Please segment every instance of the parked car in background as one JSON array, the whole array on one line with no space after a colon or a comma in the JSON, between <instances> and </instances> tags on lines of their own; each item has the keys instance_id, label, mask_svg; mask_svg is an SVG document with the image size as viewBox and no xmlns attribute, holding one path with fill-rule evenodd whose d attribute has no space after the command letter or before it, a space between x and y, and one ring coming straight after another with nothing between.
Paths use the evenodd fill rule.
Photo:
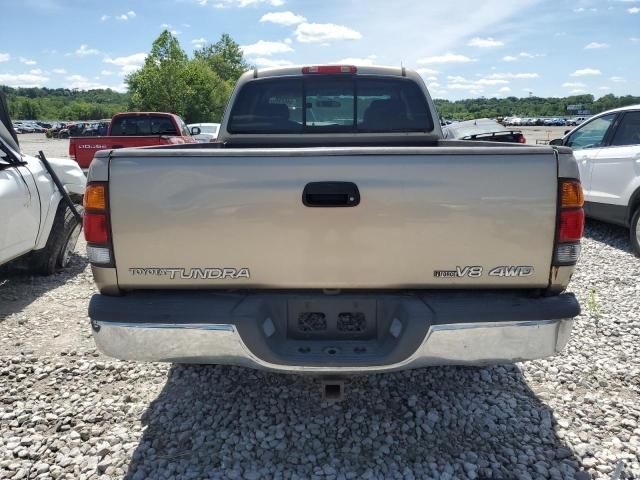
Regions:
<instances>
[{"instance_id":1,"label":"parked car in background","mask_svg":"<svg viewBox=\"0 0 640 480\"><path fill-rule=\"evenodd\" d=\"M551 145L564 145L572 148L580 169L585 195L587 216L600 220L624 226L630 229L630 240L636 254L640 256L640 105L635 105L604 112L593 117L583 124L574 129L561 139L552 140Z\"/></svg>"},{"instance_id":2,"label":"parked car in background","mask_svg":"<svg viewBox=\"0 0 640 480\"><path fill-rule=\"evenodd\" d=\"M3 94L0 92L0 266L16 258L23 258L35 273L52 274L68 265L81 229L81 223L72 209L64 200L42 159L21 153L17 136L13 135ZM86 181L84 175L76 163L68 159L56 159L50 158L49 164L59 179L64 189L75 202L81 205Z\"/></svg>"},{"instance_id":3,"label":"parked car in background","mask_svg":"<svg viewBox=\"0 0 640 480\"><path fill-rule=\"evenodd\" d=\"M488 141L508 143L526 143L526 139L520 130L509 129L494 120L485 118L461 122L449 125L443 127L444 138L464 140Z\"/></svg>"},{"instance_id":4,"label":"parked car in background","mask_svg":"<svg viewBox=\"0 0 640 480\"><path fill-rule=\"evenodd\" d=\"M571 126L578 126L582 124L587 121L590 117L576 117L567 121L566 125Z\"/></svg>"},{"instance_id":5,"label":"parked car in background","mask_svg":"<svg viewBox=\"0 0 640 480\"><path fill-rule=\"evenodd\" d=\"M217 137L218 132L220 125L219 123L196 123L187 125L192 135L198 142L203 143L207 143L215 141Z\"/></svg>"},{"instance_id":6,"label":"parked car in background","mask_svg":"<svg viewBox=\"0 0 640 480\"><path fill-rule=\"evenodd\" d=\"M117 149L127 147L137 147L157 145L192 143L196 142L182 119L178 116L170 113L154 112L128 112L115 115L110 123L105 136L76 136L71 135L69 145L69 156L78 162L81 168L87 169L96 151L108 149Z\"/></svg>"},{"instance_id":7,"label":"parked car in background","mask_svg":"<svg viewBox=\"0 0 640 480\"><path fill-rule=\"evenodd\" d=\"M22 122L14 122L14 124L17 128L19 131L19 133L34 133L36 129L26 123Z\"/></svg>"}]
</instances>

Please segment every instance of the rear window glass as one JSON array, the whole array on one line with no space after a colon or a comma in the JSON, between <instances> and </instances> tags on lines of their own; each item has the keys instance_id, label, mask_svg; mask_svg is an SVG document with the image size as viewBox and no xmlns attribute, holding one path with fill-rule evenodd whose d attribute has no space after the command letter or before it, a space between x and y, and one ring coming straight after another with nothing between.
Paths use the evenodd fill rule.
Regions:
<instances>
[{"instance_id":1,"label":"rear window glass","mask_svg":"<svg viewBox=\"0 0 640 480\"><path fill-rule=\"evenodd\" d=\"M433 130L433 123L424 95L418 85L409 79L369 77L314 76L301 78L256 80L246 84L237 96L230 117L228 128L229 133L257 134L274 133L315 133L376 132L423 132Z\"/></svg>"},{"instance_id":2,"label":"rear window glass","mask_svg":"<svg viewBox=\"0 0 640 480\"><path fill-rule=\"evenodd\" d=\"M111 135L118 136L133 136L156 135L177 135L177 130L171 118L164 116L151 116L146 115L142 116L130 116L118 117L113 120L111 131Z\"/></svg>"}]
</instances>

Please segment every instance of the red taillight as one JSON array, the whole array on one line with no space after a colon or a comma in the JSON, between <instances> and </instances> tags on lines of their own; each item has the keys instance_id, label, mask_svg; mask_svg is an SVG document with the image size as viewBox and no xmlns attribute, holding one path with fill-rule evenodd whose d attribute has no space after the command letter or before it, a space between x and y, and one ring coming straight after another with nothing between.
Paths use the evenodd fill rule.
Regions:
<instances>
[{"instance_id":1,"label":"red taillight","mask_svg":"<svg viewBox=\"0 0 640 480\"><path fill-rule=\"evenodd\" d=\"M322 66L311 66L303 67L302 72L304 74L353 74L357 73L357 67L353 66L345 65L326 65Z\"/></svg>"},{"instance_id":2,"label":"red taillight","mask_svg":"<svg viewBox=\"0 0 640 480\"><path fill-rule=\"evenodd\" d=\"M560 219L558 239L559 243L579 241L582 237L584 230L584 225L585 217L583 208L578 208L579 209L562 210L560 214Z\"/></svg>"},{"instance_id":3,"label":"red taillight","mask_svg":"<svg viewBox=\"0 0 640 480\"><path fill-rule=\"evenodd\" d=\"M554 265L574 265L578 260L581 248L580 243L584 230L585 215L583 207L584 202L584 198L581 185L578 180L568 179L560 179L558 200L559 206L559 215L557 237L554 256Z\"/></svg>"},{"instance_id":4,"label":"red taillight","mask_svg":"<svg viewBox=\"0 0 640 480\"><path fill-rule=\"evenodd\" d=\"M109 240L108 222L106 213L93 213L85 212L84 216L83 225L85 238L88 243L101 244L107 244Z\"/></svg>"},{"instance_id":5,"label":"red taillight","mask_svg":"<svg viewBox=\"0 0 640 480\"><path fill-rule=\"evenodd\" d=\"M526 139L524 135L521 134L519 137L518 142L522 144L525 144L526 143Z\"/></svg>"}]
</instances>

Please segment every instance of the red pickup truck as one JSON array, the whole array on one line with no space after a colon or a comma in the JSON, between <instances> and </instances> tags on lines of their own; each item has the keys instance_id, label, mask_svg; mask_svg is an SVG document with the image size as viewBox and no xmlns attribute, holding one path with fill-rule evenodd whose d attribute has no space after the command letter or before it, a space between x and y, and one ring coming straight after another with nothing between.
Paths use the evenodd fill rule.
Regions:
<instances>
[{"instance_id":1,"label":"red pickup truck","mask_svg":"<svg viewBox=\"0 0 640 480\"><path fill-rule=\"evenodd\" d=\"M130 112L116 114L111 120L106 136L78 137L71 137L69 144L69 157L76 161L82 169L88 169L96 151L129 147L153 146L158 145L192 143L196 142L182 119L178 116L170 113L150 112Z\"/></svg>"}]
</instances>

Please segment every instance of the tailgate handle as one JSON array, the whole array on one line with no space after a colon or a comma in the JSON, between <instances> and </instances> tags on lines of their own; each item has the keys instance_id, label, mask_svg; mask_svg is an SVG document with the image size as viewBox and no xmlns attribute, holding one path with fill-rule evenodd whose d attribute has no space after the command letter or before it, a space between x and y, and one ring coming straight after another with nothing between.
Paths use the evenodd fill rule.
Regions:
<instances>
[{"instance_id":1,"label":"tailgate handle","mask_svg":"<svg viewBox=\"0 0 640 480\"><path fill-rule=\"evenodd\" d=\"M356 207L360 202L360 195L357 184L350 182L327 181L329 182L312 182L307 184L303 190L302 199L303 204L308 207Z\"/></svg>"}]
</instances>

